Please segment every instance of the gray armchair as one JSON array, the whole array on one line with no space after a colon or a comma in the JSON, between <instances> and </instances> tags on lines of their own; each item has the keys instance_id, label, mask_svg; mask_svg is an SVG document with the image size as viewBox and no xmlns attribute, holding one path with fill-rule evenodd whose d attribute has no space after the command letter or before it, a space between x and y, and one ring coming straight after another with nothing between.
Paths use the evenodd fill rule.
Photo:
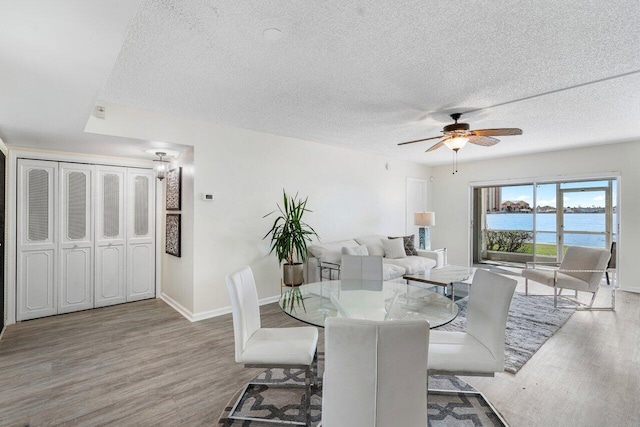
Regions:
<instances>
[{"instance_id":1,"label":"gray armchair","mask_svg":"<svg viewBox=\"0 0 640 427\"><path fill-rule=\"evenodd\" d=\"M528 281L532 280L554 288L554 307L558 307L557 301L559 296L568 299L580 305L581 309L614 309L613 298L611 307L594 308L593 303L606 270L611 253L606 249L573 246L569 246L558 268L550 269L537 268L541 265L559 265L555 263L528 262L521 275L525 278L525 294L528 294ZM578 296L578 291L592 293L592 298L588 304L584 304L576 300L560 295L563 289L573 290Z\"/></svg>"}]
</instances>

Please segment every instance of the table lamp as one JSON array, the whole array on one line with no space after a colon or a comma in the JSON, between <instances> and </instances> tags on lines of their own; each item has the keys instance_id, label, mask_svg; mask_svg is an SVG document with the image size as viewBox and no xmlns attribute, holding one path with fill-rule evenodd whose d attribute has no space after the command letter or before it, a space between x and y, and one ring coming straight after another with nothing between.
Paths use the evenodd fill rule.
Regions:
<instances>
[{"instance_id":1,"label":"table lamp","mask_svg":"<svg viewBox=\"0 0 640 427\"><path fill-rule=\"evenodd\" d=\"M431 250L429 226L430 227L435 225L435 212L415 212L414 215L414 224L419 227L419 248L424 249Z\"/></svg>"}]
</instances>

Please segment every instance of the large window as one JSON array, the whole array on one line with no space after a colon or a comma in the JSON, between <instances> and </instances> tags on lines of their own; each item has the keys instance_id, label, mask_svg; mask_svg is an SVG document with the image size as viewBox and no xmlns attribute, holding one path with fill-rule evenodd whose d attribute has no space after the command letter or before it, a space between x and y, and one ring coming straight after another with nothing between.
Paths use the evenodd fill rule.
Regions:
<instances>
[{"instance_id":1,"label":"large window","mask_svg":"<svg viewBox=\"0 0 640 427\"><path fill-rule=\"evenodd\" d=\"M612 241L617 241L617 179L534 183L524 185L485 187L474 188L474 262L482 262L489 261L522 263L528 261L561 261L564 252L568 246L610 247Z\"/></svg>"}]
</instances>

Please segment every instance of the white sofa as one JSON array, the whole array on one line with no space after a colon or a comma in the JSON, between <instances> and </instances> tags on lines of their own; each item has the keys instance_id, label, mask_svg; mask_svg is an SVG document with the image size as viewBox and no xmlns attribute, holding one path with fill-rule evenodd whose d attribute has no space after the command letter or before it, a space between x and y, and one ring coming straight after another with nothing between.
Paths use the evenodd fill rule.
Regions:
<instances>
[{"instance_id":1,"label":"white sofa","mask_svg":"<svg viewBox=\"0 0 640 427\"><path fill-rule=\"evenodd\" d=\"M402 281L402 275L422 272L428 269L441 267L445 264L444 252L440 251L417 250L418 256L407 256L403 258L391 259L385 257L384 248L380 239L389 239L383 235L373 235L360 238L352 239L329 243L315 243L308 246L306 279L307 283L317 282L321 280L321 270L323 280L338 279L338 274L337 270L320 269L321 262L326 263L340 264L343 247L356 248L362 245L366 246L369 255L383 256L383 280L388 281Z\"/></svg>"}]
</instances>

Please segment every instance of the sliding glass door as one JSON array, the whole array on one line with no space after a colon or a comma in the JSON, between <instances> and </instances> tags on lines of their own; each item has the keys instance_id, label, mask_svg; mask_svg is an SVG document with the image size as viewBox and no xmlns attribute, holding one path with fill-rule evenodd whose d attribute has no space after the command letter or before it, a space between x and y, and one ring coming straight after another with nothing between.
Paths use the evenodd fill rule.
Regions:
<instances>
[{"instance_id":1,"label":"sliding glass door","mask_svg":"<svg viewBox=\"0 0 640 427\"><path fill-rule=\"evenodd\" d=\"M559 184L558 192L560 196L558 200L562 208L558 210L558 248L569 246L584 246L610 248L612 241L616 241L615 228L615 219L613 202L616 188L615 181L609 180L605 181L577 182L563 183Z\"/></svg>"},{"instance_id":2,"label":"sliding glass door","mask_svg":"<svg viewBox=\"0 0 640 427\"><path fill-rule=\"evenodd\" d=\"M474 189L474 223L473 244L474 262L523 263L529 261L543 261L560 262L568 245L610 248L611 242L617 240L616 207L613 202L617 199L617 182L614 178L606 180L533 183L524 185L510 186L480 187Z\"/></svg>"}]
</instances>

